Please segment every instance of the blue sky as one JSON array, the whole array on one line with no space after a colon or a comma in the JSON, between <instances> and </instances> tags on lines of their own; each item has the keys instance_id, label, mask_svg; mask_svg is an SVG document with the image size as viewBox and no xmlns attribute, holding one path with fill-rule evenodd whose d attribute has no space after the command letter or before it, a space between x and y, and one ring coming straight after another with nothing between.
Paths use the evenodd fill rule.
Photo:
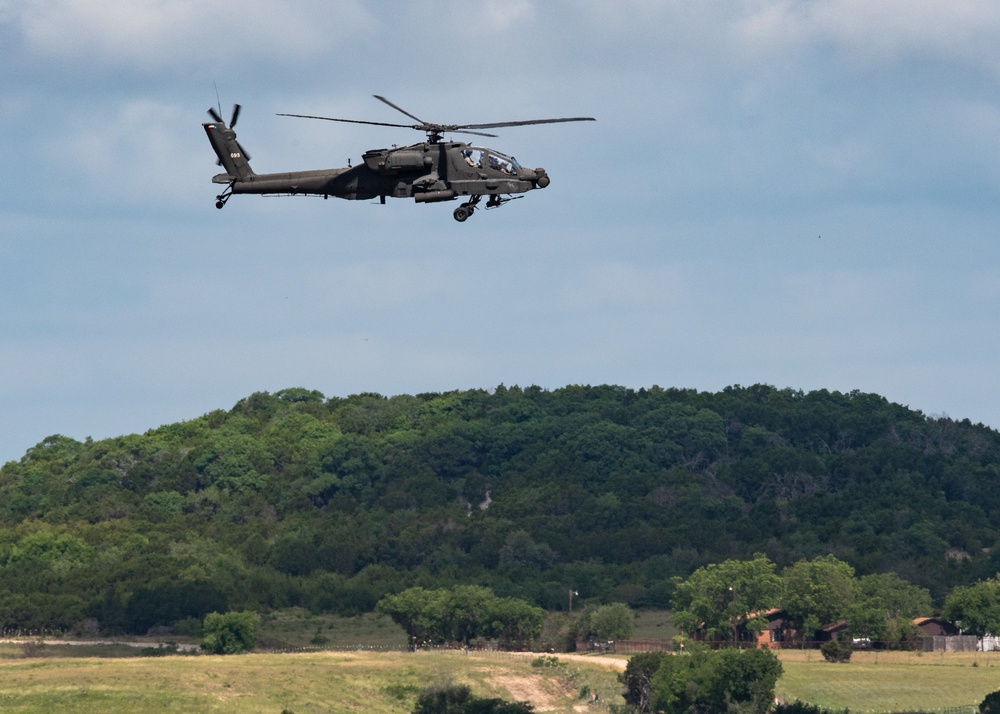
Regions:
<instances>
[{"instance_id":1,"label":"blue sky","mask_svg":"<svg viewBox=\"0 0 1000 714\"><path fill-rule=\"evenodd\" d=\"M875 392L925 413L1000 425L1000 54L1000 5L990 0L699 0L549 0L390 2L259 0L225 4L170 0L0 0L0 462L16 458L49 434L100 438L136 432L226 407L252 392L301 386L340 396L365 391L393 394L510 385L616 384L717 389L736 383ZM476 123L556 116L594 115L596 123L510 128L484 143L549 172L552 186L458 225L451 206L236 196L222 212L214 209L214 157L200 125L217 96L227 117L234 101L244 105L237 132L259 172L342 166L365 150L421 140L413 131L278 118L278 111L407 123L370 95L382 93L423 120Z\"/></svg>"}]
</instances>

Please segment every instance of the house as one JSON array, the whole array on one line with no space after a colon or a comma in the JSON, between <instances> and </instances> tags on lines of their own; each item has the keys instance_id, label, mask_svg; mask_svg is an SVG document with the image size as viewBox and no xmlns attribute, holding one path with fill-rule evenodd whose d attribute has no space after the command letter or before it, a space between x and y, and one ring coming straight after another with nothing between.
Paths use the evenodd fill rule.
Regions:
<instances>
[{"instance_id":1,"label":"house","mask_svg":"<svg viewBox=\"0 0 1000 714\"><path fill-rule=\"evenodd\" d=\"M778 649L792 642L797 641L800 637L799 631L795 629L786 611L782 609L774 608L762 613L767 621L766 628L756 635L757 646L763 648Z\"/></svg>"},{"instance_id":2,"label":"house","mask_svg":"<svg viewBox=\"0 0 1000 714\"><path fill-rule=\"evenodd\" d=\"M911 621L917 632L920 644L920 648L924 651L974 652L981 647L979 638L971 635L961 635L960 630L955 624L941 618L927 617L918 617Z\"/></svg>"},{"instance_id":3,"label":"house","mask_svg":"<svg viewBox=\"0 0 1000 714\"><path fill-rule=\"evenodd\" d=\"M921 637L954 636L959 635L960 631L958 627L949 621L933 617L919 617L913 619L912 623Z\"/></svg>"},{"instance_id":4,"label":"house","mask_svg":"<svg viewBox=\"0 0 1000 714\"><path fill-rule=\"evenodd\" d=\"M837 640L841 634L847 632L848 626L846 621L841 620L835 623L825 625L816 631L813 639L817 642L823 642Z\"/></svg>"},{"instance_id":5,"label":"house","mask_svg":"<svg viewBox=\"0 0 1000 714\"><path fill-rule=\"evenodd\" d=\"M802 631L798 629L786 610L779 608L773 608L762 612L751 613L746 620L739 623L737 630L737 642L739 646L753 645L760 648L777 649L792 647L815 647L822 642L836 639L849 628L845 620L823 626L814 632L811 637L804 638ZM722 635L708 636L702 631L696 631L692 638L715 647L724 646L729 641ZM759 632L752 631L748 626L748 620L761 618L765 620L764 628Z\"/></svg>"}]
</instances>

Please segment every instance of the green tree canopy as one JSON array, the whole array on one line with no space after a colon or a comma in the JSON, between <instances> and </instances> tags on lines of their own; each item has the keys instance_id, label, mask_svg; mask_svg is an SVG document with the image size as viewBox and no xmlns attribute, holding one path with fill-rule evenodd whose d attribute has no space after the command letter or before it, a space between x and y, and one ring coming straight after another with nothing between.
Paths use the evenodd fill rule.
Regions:
<instances>
[{"instance_id":1,"label":"green tree canopy","mask_svg":"<svg viewBox=\"0 0 1000 714\"><path fill-rule=\"evenodd\" d=\"M600 641L622 640L630 638L635 630L635 622L633 613L625 603L612 603L586 610L581 618L580 629L585 638L593 638Z\"/></svg>"},{"instance_id":2,"label":"green tree canopy","mask_svg":"<svg viewBox=\"0 0 1000 714\"><path fill-rule=\"evenodd\" d=\"M1000 633L1000 577L965 587L956 587L946 598L942 613L945 618L957 623L963 632L981 637Z\"/></svg>"},{"instance_id":3,"label":"green tree canopy","mask_svg":"<svg viewBox=\"0 0 1000 714\"><path fill-rule=\"evenodd\" d=\"M729 558L744 561L761 551L780 568L832 552L863 574L901 572L940 601L951 588L994 577L1000 568L996 523L1000 522L1000 433L983 425L927 416L872 394L733 386L714 393L685 389L574 385L556 389L503 387L388 397L370 393L328 398L304 387L252 394L231 407L138 434L99 440L49 436L0 470L0 625L60 628L74 617L97 618L103 631L143 633L152 625L169 625L210 613L304 606L314 611L349 615L370 610L381 598L414 585L445 590L474 583L550 610L566 609L568 587L592 602L623 601L634 607L669 608L677 579ZM857 627L876 628L871 609L851 616ZM739 597L744 589L726 582L721 599ZM496 618L469 625L495 632ZM723 632L734 620L723 616L714 626ZM698 628L709 620L690 612Z\"/></svg>"},{"instance_id":4,"label":"green tree canopy","mask_svg":"<svg viewBox=\"0 0 1000 714\"><path fill-rule=\"evenodd\" d=\"M759 631L767 625L763 612L778 605L782 591L782 580L776 573L776 565L763 555L758 554L750 561L729 560L699 568L687 579L677 579L673 601L674 619L678 626L689 635L700 630L708 634L721 636L734 643L738 639L739 625L745 625L750 631Z\"/></svg>"},{"instance_id":5,"label":"green tree canopy","mask_svg":"<svg viewBox=\"0 0 1000 714\"><path fill-rule=\"evenodd\" d=\"M444 588L431 590L415 587L384 598L375 606L378 611L388 615L405 630L414 644L453 642L467 643L477 637L493 638L508 642L529 640L539 635L544 619L544 610L519 599L497 597L490 589L479 586L457 586L451 589Z\"/></svg>"},{"instance_id":6,"label":"green tree canopy","mask_svg":"<svg viewBox=\"0 0 1000 714\"><path fill-rule=\"evenodd\" d=\"M807 561L800 561L785 569L782 575L784 590L782 605L807 639L811 639L813 633L824 625L837 622L845 618L856 597L858 586L853 567L832 555L826 555Z\"/></svg>"},{"instance_id":7,"label":"green tree canopy","mask_svg":"<svg viewBox=\"0 0 1000 714\"><path fill-rule=\"evenodd\" d=\"M666 714L765 714L773 704L775 684L783 669L774 652L767 649L725 649L714 651L702 646L693 648L686 656L664 657L652 678L649 710Z\"/></svg>"},{"instance_id":8,"label":"green tree canopy","mask_svg":"<svg viewBox=\"0 0 1000 714\"><path fill-rule=\"evenodd\" d=\"M864 575L859 581L858 592L855 602L848 611L847 620L851 631L856 636L864 636L892 647L904 645L917 632L911 621L917 617L929 615L932 611L931 595L927 589L909 583L894 573Z\"/></svg>"},{"instance_id":9,"label":"green tree canopy","mask_svg":"<svg viewBox=\"0 0 1000 714\"><path fill-rule=\"evenodd\" d=\"M228 612L223 614L217 613L210 613L205 618L203 628L204 635L201 644L202 649L213 654L238 654L251 651L256 647L256 629L258 617L254 612Z\"/></svg>"}]
</instances>

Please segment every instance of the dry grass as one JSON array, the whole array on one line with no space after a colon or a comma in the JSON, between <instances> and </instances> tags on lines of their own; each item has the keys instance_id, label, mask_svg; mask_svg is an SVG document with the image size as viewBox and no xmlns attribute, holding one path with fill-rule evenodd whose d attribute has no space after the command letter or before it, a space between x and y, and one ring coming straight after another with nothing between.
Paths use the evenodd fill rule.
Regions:
<instances>
[{"instance_id":1,"label":"dry grass","mask_svg":"<svg viewBox=\"0 0 1000 714\"><path fill-rule=\"evenodd\" d=\"M597 689L605 702L621 702L615 672L600 663L563 657L558 667L531 668L531 657L498 654L424 653L345 653L259 654L227 657L181 656L158 658L108 658L54 657L48 652L46 657L0 659L0 711L21 713L56 712L68 714L155 712L277 714L285 710L299 714L343 712L409 713L420 691L432 684L448 681L471 686L475 694L513 699L530 698L539 712L605 711L604 707L583 704L579 690ZM833 709L849 708L853 712L930 711L978 704L986 693L1000 689L1000 653L979 654L856 653L849 664L829 664L815 651L780 653L785 672L778 684L778 695L787 702L798 699Z\"/></svg>"},{"instance_id":2,"label":"dry grass","mask_svg":"<svg viewBox=\"0 0 1000 714\"><path fill-rule=\"evenodd\" d=\"M22 713L57 712L68 714L155 712L274 714L287 710L296 714L342 712L408 713L422 689L439 681L467 684L479 695L515 699L533 694L538 711L572 712L579 703L580 687L600 688L603 699L610 700L618 693L614 673L601 668L573 664L574 677L567 677L567 668L531 668L529 658L467 655L447 653L319 653L217 657L205 656L139 659L55 658L0 661L0 711Z\"/></svg>"}]
</instances>

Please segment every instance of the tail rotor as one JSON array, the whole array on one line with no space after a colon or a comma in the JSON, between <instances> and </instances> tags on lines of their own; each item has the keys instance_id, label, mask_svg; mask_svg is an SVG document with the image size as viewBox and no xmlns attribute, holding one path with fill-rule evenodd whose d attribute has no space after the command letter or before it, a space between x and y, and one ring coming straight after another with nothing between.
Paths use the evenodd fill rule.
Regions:
<instances>
[{"instance_id":1,"label":"tail rotor","mask_svg":"<svg viewBox=\"0 0 1000 714\"><path fill-rule=\"evenodd\" d=\"M233 105L231 117L228 126L228 130L233 130L238 120L241 110L241 105L237 103ZM221 110L211 107L206 111L214 121L225 125L221 115ZM236 145L239 151L247 161L251 160L250 156L236 140ZM222 165L222 161L217 161L217 165ZM235 141L235 133L233 137Z\"/></svg>"}]
</instances>

